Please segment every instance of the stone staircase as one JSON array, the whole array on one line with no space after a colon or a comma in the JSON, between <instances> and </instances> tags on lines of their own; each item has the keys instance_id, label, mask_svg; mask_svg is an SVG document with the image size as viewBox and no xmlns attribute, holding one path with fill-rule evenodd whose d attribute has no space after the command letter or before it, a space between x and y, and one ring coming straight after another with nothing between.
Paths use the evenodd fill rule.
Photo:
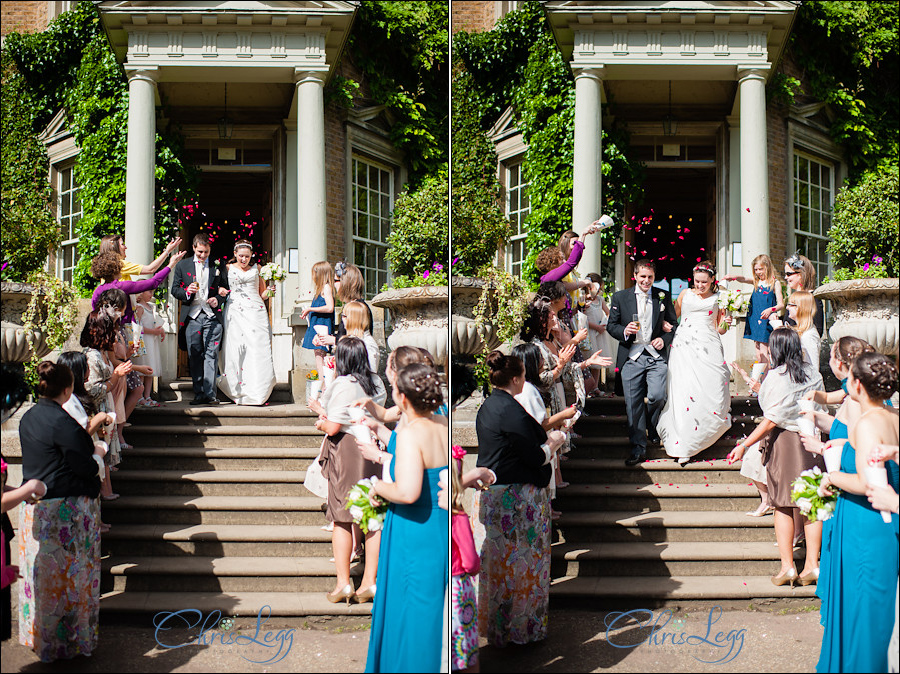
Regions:
<instances>
[{"instance_id":1,"label":"stone staircase","mask_svg":"<svg viewBox=\"0 0 900 674\"><path fill-rule=\"evenodd\" d=\"M621 600L648 606L670 602L744 600L775 598L803 598L815 601L815 587L776 587L768 580L779 568L772 515L757 519L744 515L760 503L755 486L739 473L740 464L729 465L725 458L736 442L725 437L683 468L656 445L648 447L648 460L633 468L623 465L630 448L627 440L624 398L589 399L585 415L575 428L582 436L561 466L562 476L571 485L558 491L554 506L563 513L554 526L551 569L553 606ZM754 398L732 398L733 426L726 436L749 433L761 412ZM460 433L470 454L478 452L471 434ZM794 555L801 561L804 550L797 548Z\"/></svg>"},{"instance_id":2,"label":"stone staircase","mask_svg":"<svg viewBox=\"0 0 900 674\"><path fill-rule=\"evenodd\" d=\"M264 605L276 616L340 616L369 614L372 604L334 605L324 598L335 582L330 533L320 528L326 523L321 500L303 487L306 469L318 453L322 436L314 427L315 416L304 407L290 403L288 389L278 386L268 406L243 408L229 403L214 407L189 407L190 382L177 381L160 392L164 403L160 408L135 410L125 436L135 448L125 451L120 469L112 475L114 489L122 498L102 503L103 519L113 527L102 540L103 561L101 610L108 613L152 613L195 608L205 613L218 609L224 615L256 615ZM361 576L361 565L354 565L352 575Z\"/></svg>"}]
</instances>

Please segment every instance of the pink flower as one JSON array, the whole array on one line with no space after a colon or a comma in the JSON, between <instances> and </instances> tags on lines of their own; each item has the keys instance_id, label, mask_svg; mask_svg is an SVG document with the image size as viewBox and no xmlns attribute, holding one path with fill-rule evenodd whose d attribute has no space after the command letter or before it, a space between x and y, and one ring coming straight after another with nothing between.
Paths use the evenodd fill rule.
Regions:
<instances>
[{"instance_id":1,"label":"pink flower","mask_svg":"<svg viewBox=\"0 0 900 674\"><path fill-rule=\"evenodd\" d=\"M868 271L870 265L868 264L870 263L866 263L863 267L863 271Z\"/></svg>"},{"instance_id":2,"label":"pink flower","mask_svg":"<svg viewBox=\"0 0 900 674\"><path fill-rule=\"evenodd\" d=\"M430 270L426 270L423 274L423 279L427 279L430 274Z\"/></svg>"},{"instance_id":3,"label":"pink flower","mask_svg":"<svg viewBox=\"0 0 900 674\"><path fill-rule=\"evenodd\" d=\"M454 459L463 459L466 455L466 451L459 445L452 445L452 455Z\"/></svg>"}]
</instances>

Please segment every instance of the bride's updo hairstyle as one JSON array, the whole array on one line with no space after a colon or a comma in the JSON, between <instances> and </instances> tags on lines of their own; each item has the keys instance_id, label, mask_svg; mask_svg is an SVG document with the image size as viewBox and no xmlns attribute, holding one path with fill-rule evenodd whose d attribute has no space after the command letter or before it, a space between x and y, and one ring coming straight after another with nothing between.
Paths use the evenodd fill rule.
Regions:
<instances>
[{"instance_id":1,"label":"bride's updo hairstyle","mask_svg":"<svg viewBox=\"0 0 900 674\"><path fill-rule=\"evenodd\" d=\"M397 376L396 388L398 392L404 394L409 402L418 413L433 412L443 404L443 398L439 376L434 369L423 363L415 363L407 366Z\"/></svg>"},{"instance_id":2,"label":"bride's updo hairstyle","mask_svg":"<svg viewBox=\"0 0 900 674\"><path fill-rule=\"evenodd\" d=\"M236 254L238 250L244 248L249 249L251 256L251 264L256 256L251 242L242 239L235 242L233 251L235 255L231 260L229 260L228 264L232 264L237 262Z\"/></svg>"},{"instance_id":3,"label":"bride's updo hairstyle","mask_svg":"<svg viewBox=\"0 0 900 674\"><path fill-rule=\"evenodd\" d=\"M494 350L487 356L486 363L490 372L489 376L491 384L495 387L504 388L509 386L513 378L524 375L524 366L521 359L515 356L507 356L498 350Z\"/></svg>"},{"instance_id":4,"label":"bride's updo hairstyle","mask_svg":"<svg viewBox=\"0 0 900 674\"><path fill-rule=\"evenodd\" d=\"M854 360L851 369L854 378L858 380L870 398L877 401L889 399L898 388L898 370L896 364L885 355L875 352L868 352L862 354Z\"/></svg>"},{"instance_id":5,"label":"bride's updo hairstyle","mask_svg":"<svg viewBox=\"0 0 900 674\"><path fill-rule=\"evenodd\" d=\"M692 273L702 272L708 274L712 283L711 290L713 293L718 292L719 288L716 278L717 274L715 266L709 260L703 260L693 267Z\"/></svg>"}]
</instances>

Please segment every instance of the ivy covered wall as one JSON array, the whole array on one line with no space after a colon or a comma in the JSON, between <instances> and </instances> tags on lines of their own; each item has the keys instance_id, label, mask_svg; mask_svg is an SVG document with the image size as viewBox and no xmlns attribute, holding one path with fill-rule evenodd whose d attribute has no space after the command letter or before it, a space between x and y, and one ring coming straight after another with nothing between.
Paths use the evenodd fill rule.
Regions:
<instances>
[{"instance_id":1,"label":"ivy covered wall","mask_svg":"<svg viewBox=\"0 0 900 674\"><path fill-rule=\"evenodd\" d=\"M127 81L110 48L93 3L79 1L71 11L63 13L42 32L28 34L10 33L5 40L3 56L3 204L2 223L3 263L9 262L3 278L20 279L40 265L58 244L58 233L50 210L46 155L42 160L43 181L31 179L35 196L26 197L21 189L15 194L7 193L35 176L36 161L8 162L6 158L16 151L14 138L27 136L30 148L40 146L37 136L61 108L65 108L67 125L80 149L74 168L75 177L81 188L82 217L77 226L79 259L72 280L82 295L87 297L98 282L89 275L90 259L98 253L100 237L109 234L124 234L125 182L128 97ZM176 129L158 129L156 144L155 248L158 255L179 229L179 205L193 199L197 172L182 158L182 138ZM15 242L37 233L27 255L20 254ZM18 129L18 135L8 139L6 129Z\"/></svg>"}]
</instances>

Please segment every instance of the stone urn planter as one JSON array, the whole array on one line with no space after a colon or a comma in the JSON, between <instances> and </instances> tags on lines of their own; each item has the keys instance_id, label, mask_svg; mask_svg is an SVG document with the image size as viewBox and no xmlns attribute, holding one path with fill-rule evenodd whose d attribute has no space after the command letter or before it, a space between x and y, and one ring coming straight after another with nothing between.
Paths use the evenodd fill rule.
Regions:
<instances>
[{"instance_id":1,"label":"stone urn planter","mask_svg":"<svg viewBox=\"0 0 900 674\"><path fill-rule=\"evenodd\" d=\"M29 343L26 331L23 327L23 315L27 308L33 293L36 289L33 285L17 282L1 282L0 287L0 299L2 303L0 310L0 319L2 319L2 346L0 356L1 362L18 364L30 360L32 356L32 349ZM32 330L32 334L35 349L39 358L50 352L50 348L46 343L45 335L39 330Z\"/></svg>"},{"instance_id":2,"label":"stone urn planter","mask_svg":"<svg viewBox=\"0 0 900 674\"><path fill-rule=\"evenodd\" d=\"M376 295L371 302L375 306L387 309L391 314L393 329L387 341L392 350L402 346L411 346L427 349L435 359L435 364L446 369L449 353L447 341L449 286L423 286L410 288L392 289Z\"/></svg>"},{"instance_id":3,"label":"stone urn planter","mask_svg":"<svg viewBox=\"0 0 900 674\"><path fill-rule=\"evenodd\" d=\"M828 299L832 304L834 312L834 322L829 331L832 341L848 335L860 338L871 344L878 352L891 356L897 355L900 335L900 317L898 317L898 279L871 279L867 278L827 283L816 289L813 294L822 299Z\"/></svg>"},{"instance_id":4,"label":"stone urn planter","mask_svg":"<svg viewBox=\"0 0 900 674\"><path fill-rule=\"evenodd\" d=\"M452 295L451 302L451 353L456 356L474 356L482 352L484 347L482 338L477 329L474 318L474 309L479 300L485 282L478 278L454 276L451 280ZM485 336L488 342L488 349L492 350L500 346L500 341L492 324L486 324L485 329Z\"/></svg>"}]
</instances>

